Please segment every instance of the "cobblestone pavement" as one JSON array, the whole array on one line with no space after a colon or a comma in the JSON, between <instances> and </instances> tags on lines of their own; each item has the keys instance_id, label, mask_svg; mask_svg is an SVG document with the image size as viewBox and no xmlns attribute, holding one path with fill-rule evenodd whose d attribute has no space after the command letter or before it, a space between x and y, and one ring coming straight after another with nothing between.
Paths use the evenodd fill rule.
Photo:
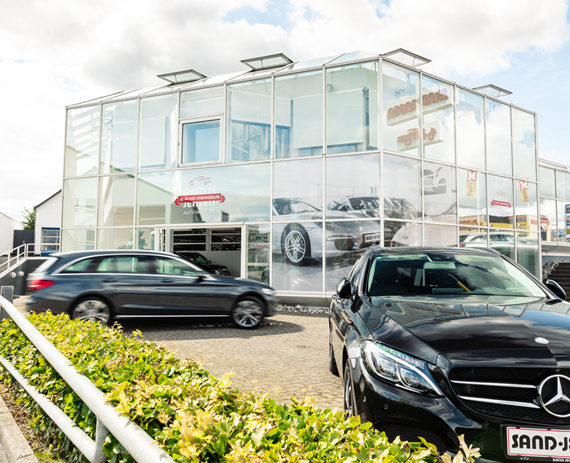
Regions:
<instances>
[{"instance_id":1,"label":"cobblestone pavement","mask_svg":"<svg viewBox=\"0 0 570 463\"><path fill-rule=\"evenodd\" d=\"M147 320L143 321L121 321L126 334L140 329L145 340L155 342L175 352L178 358L192 358L203 363L204 368L217 378L228 372L236 373L231 383L242 392L267 392L273 398L287 403L293 395L297 397L309 396L317 399L316 406L323 408L342 408L342 385L340 379L328 372L328 319L326 314L278 312L275 316L266 319L259 328L252 330L237 329L229 320L215 318L178 321ZM14 305L25 314L25 297L14 299Z\"/></svg>"},{"instance_id":2,"label":"cobblestone pavement","mask_svg":"<svg viewBox=\"0 0 570 463\"><path fill-rule=\"evenodd\" d=\"M267 392L272 398L286 402L294 395L298 397L309 396L315 398L317 407L342 409L342 385L340 379L328 372L328 319L326 315L279 312L266 320L263 325L254 330L244 330L236 328L229 322L212 319L176 324L164 322L139 322L131 321L123 324L126 334L138 328L146 340L156 342L175 352L179 358L190 358L204 362L204 368L217 378L228 372L235 372L232 382L236 388L244 392Z\"/></svg>"}]
</instances>

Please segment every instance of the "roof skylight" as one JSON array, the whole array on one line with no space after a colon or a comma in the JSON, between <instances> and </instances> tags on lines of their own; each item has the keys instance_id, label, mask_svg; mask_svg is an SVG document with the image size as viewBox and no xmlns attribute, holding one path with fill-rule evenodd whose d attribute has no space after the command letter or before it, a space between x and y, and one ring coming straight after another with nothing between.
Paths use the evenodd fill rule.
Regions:
<instances>
[{"instance_id":1,"label":"roof skylight","mask_svg":"<svg viewBox=\"0 0 570 463\"><path fill-rule=\"evenodd\" d=\"M193 82L208 77L196 71L191 69L191 70L182 71L169 73L156 76L171 83L172 84L176 84Z\"/></svg>"},{"instance_id":2,"label":"roof skylight","mask_svg":"<svg viewBox=\"0 0 570 463\"><path fill-rule=\"evenodd\" d=\"M241 62L249 67L254 71L273 68L285 66L294 62L282 53L275 54L259 57L249 59L241 60Z\"/></svg>"},{"instance_id":3,"label":"roof skylight","mask_svg":"<svg viewBox=\"0 0 570 463\"><path fill-rule=\"evenodd\" d=\"M397 49L382 55L382 56L412 67L418 67L427 64L432 61L419 55L413 53L402 48Z\"/></svg>"},{"instance_id":4,"label":"roof skylight","mask_svg":"<svg viewBox=\"0 0 570 463\"><path fill-rule=\"evenodd\" d=\"M472 88L491 97L499 98L503 96L507 96L512 94L512 92L494 85L490 84L483 86Z\"/></svg>"}]
</instances>

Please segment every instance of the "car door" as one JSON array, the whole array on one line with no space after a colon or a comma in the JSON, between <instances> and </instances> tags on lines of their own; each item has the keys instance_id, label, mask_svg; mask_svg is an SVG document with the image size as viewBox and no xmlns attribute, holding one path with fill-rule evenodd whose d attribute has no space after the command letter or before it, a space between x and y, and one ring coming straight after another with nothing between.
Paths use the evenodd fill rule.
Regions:
<instances>
[{"instance_id":1,"label":"car door","mask_svg":"<svg viewBox=\"0 0 570 463\"><path fill-rule=\"evenodd\" d=\"M211 276L200 269L184 261L166 256L153 256L154 268L156 275L156 293L160 298L162 306L161 314L173 316L206 316L225 315L229 314L232 301L232 287L231 283L224 285L222 281Z\"/></svg>"},{"instance_id":2,"label":"car door","mask_svg":"<svg viewBox=\"0 0 570 463\"><path fill-rule=\"evenodd\" d=\"M151 315L162 309L160 298L156 294L156 276L149 256L133 254L115 254L101 257L94 272L94 277L99 281L101 293L111 300L118 317Z\"/></svg>"}]
</instances>

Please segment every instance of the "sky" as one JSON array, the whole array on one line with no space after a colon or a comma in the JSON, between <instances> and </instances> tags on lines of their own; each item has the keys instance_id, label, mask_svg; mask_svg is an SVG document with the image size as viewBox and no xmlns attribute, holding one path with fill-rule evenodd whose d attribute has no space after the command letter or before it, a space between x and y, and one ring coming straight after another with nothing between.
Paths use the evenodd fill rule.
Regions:
<instances>
[{"instance_id":1,"label":"sky","mask_svg":"<svg viewBox=\"0 0 570 463\"><path fill-rule=\"evenodd\" d=\"M538 145L540 158L570 165L570 154L566 141L570 136L570 27L569 0L191 0L22 0L18 1L0 0L0 212L21 221L23 208L32 208L62 188L65 117L65 106L121 91L162 84L156 75L193 68L208 76L248 69L239 60L282 52L295 61L319 58L358 50L378 55L402 47L433 61L422 67L425 71L470 88L492 83L514 93L503 100L538 113Z\"/></svg>"}]
</instances>

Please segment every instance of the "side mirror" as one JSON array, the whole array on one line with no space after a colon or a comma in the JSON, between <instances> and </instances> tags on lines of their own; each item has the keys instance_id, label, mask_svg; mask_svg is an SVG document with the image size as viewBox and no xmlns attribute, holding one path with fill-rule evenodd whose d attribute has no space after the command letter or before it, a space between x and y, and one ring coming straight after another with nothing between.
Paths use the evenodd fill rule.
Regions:
<instances>
[{"instance_id":1,"label":"side mirror","mask_svg":"<svg viewBox=\"0 0 570 463\"><path fill-rule=\"evenodd\" d=\"M352 296L352 290L351 285L347 278L346 279L345 277L341 279L337 285L336 291L338 296L342 299L350 299Z\"/></svg>"},{"instance_id":2,"label":"side mirror","mask_svg":"<svg viewBox=\"0 0 570 463\"><path fill-rule=\"evenodd\" d=\"M566 293L564 290L556 281L552 280L547 280L545 284L547 288L559 298L562 300L566 300Z\"/></svg>"}]
</instances>

